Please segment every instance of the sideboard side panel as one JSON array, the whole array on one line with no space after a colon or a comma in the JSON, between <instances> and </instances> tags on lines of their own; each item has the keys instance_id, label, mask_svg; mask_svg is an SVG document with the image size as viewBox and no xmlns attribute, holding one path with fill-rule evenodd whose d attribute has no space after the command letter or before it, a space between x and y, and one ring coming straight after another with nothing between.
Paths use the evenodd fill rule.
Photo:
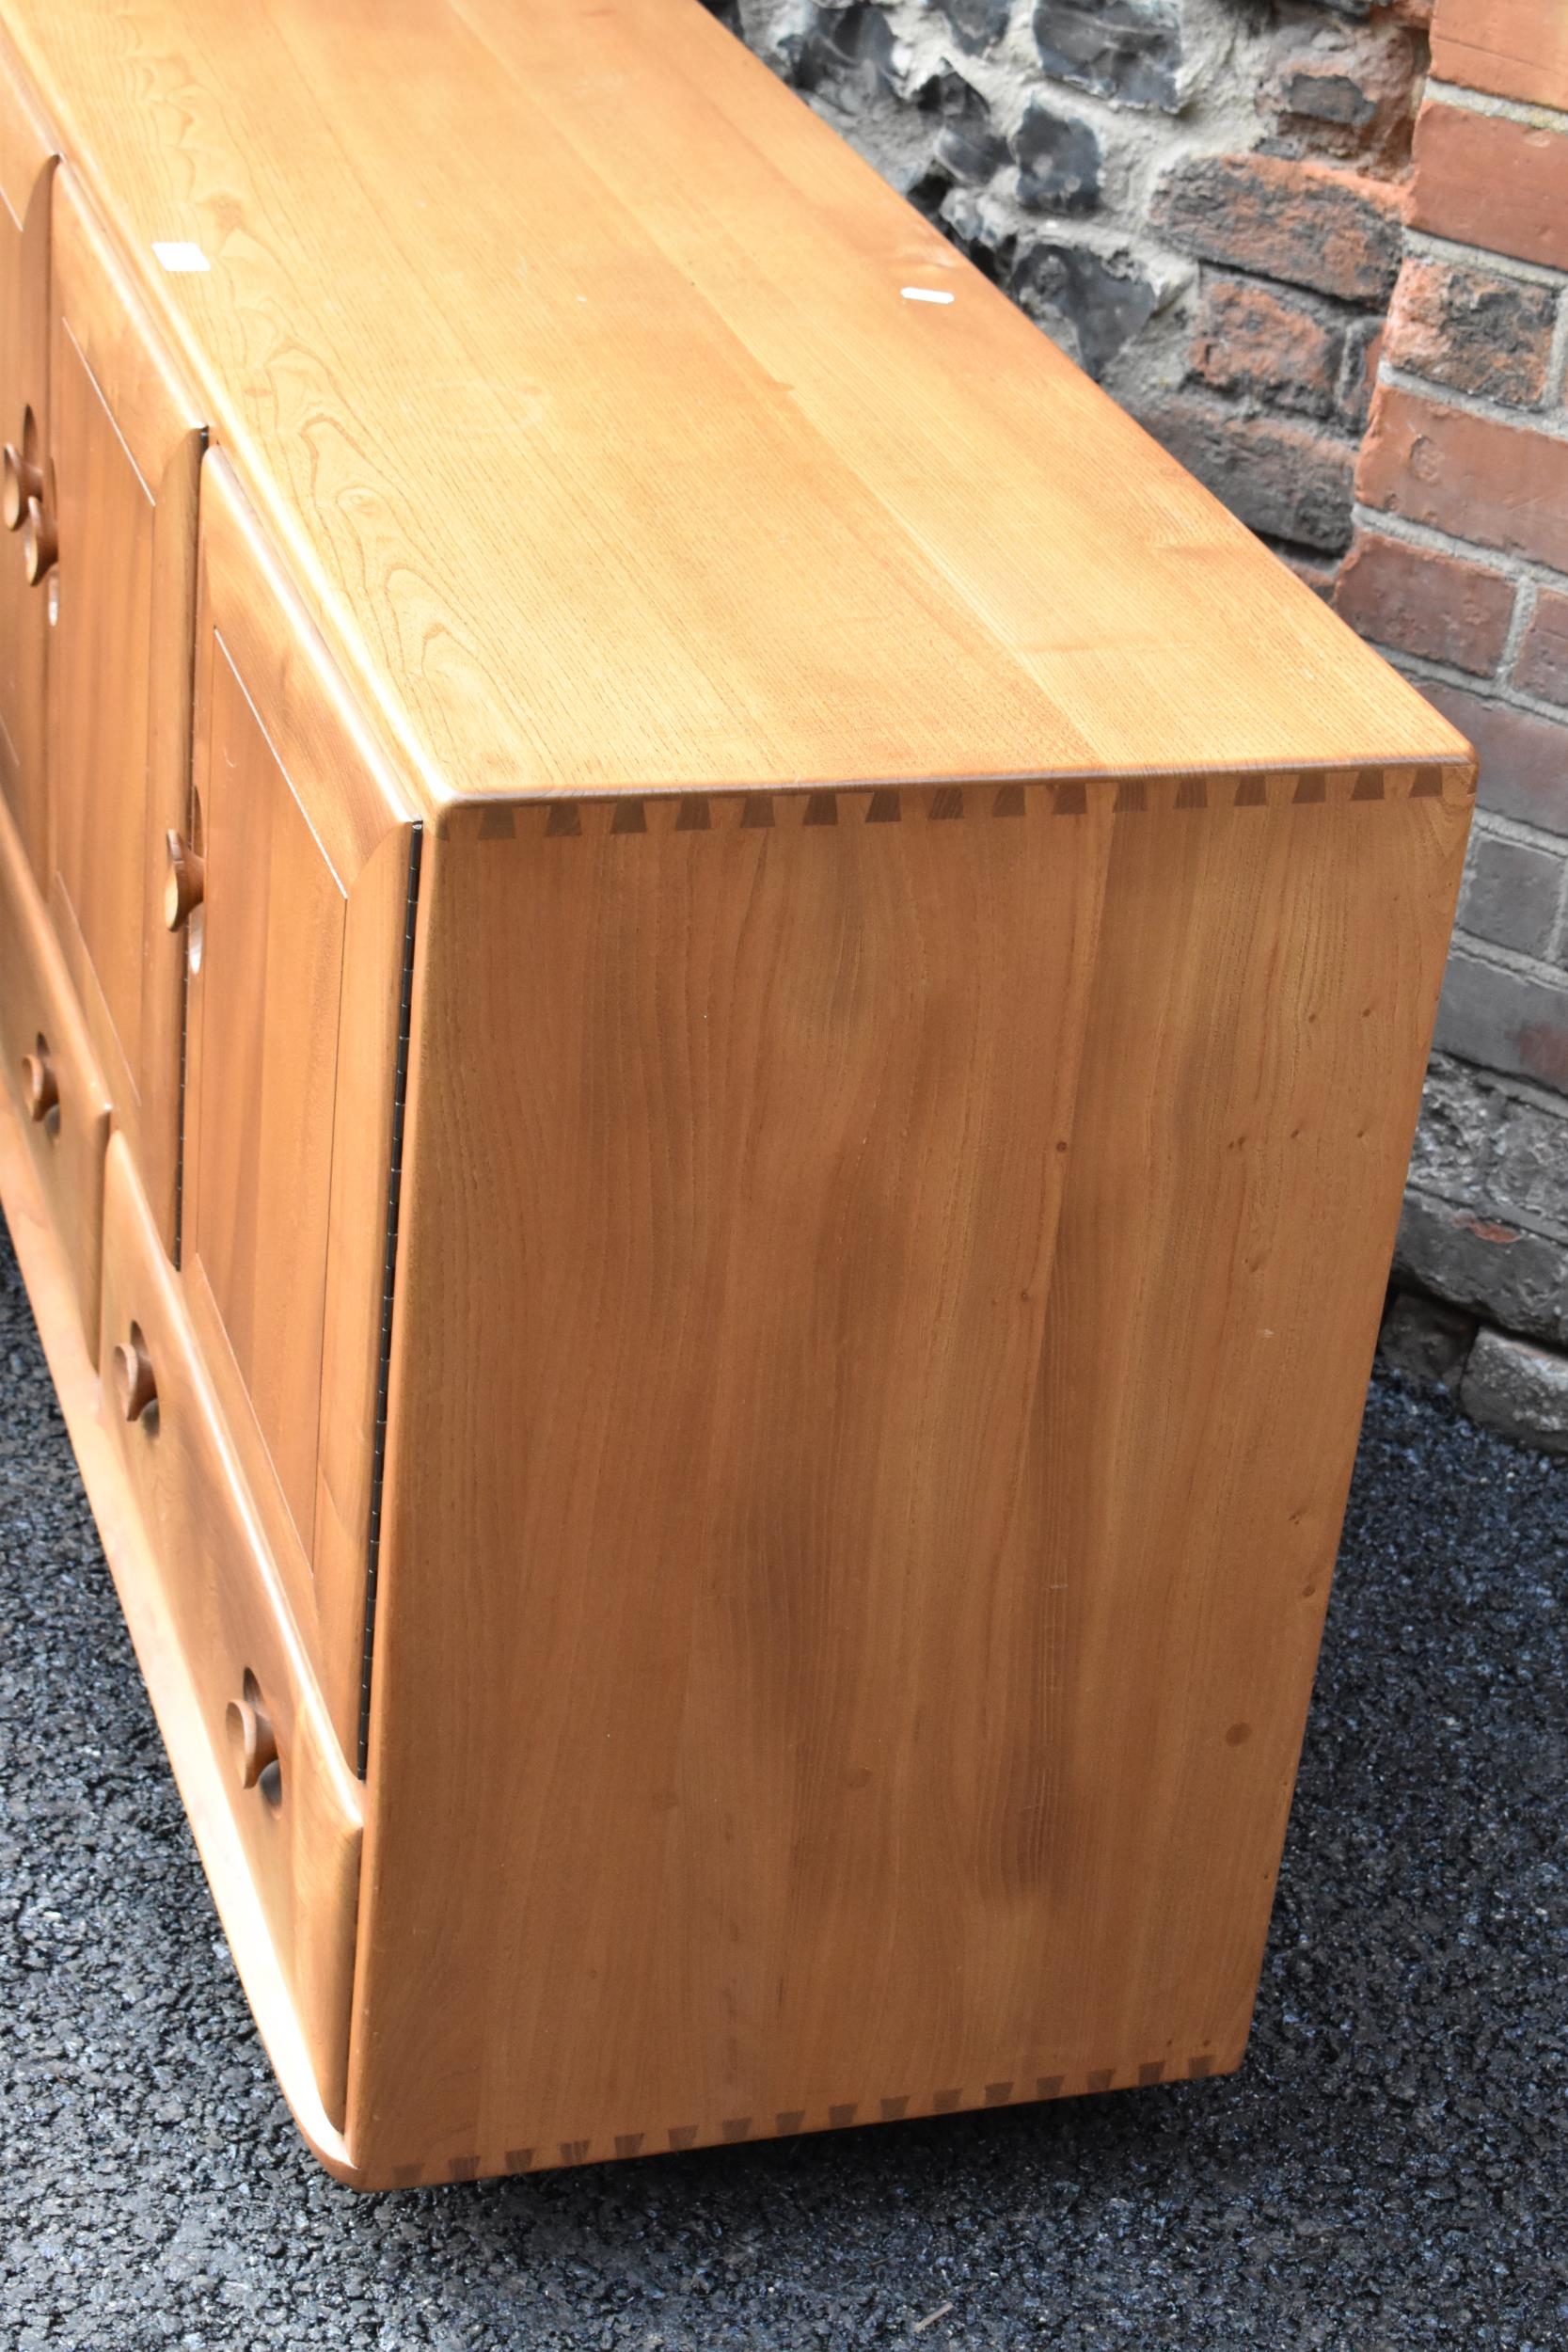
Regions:
<instances>
[{"instance_id":1,"label":"sideboard side panel","mask_svg":"<svg viewBox=\"0 0 1568 2352\"><path fill-rule=\"evenodd\" d=\"M425 851L370 1745L349 2137L367 2178L565 2159L776 2128L779 2113L930 2091L1013 2049L1030 1997L1048 1892L1036 1768L1054 1671L1024 1504L1041 1334L1111 821L1109 794L992 787L463 811Z\"/></svg>"},{"instance_id":2,"label":"sideboard side panel","mask_svg":"<svg viewBox=\"0 0 1568 2352\"><path fill-rule=\"evenodd\" d=\"M1046 1336L1036 1463L1041 1572L1060 1594L1070 1845L1062 1851L1058 1931L1041 1954L1041 2008L1069 2024L1069 2089L1111 2043L1140 2054L1151 2079L1235 2066L1247 2035L1400 1209L1473 798L1473 771L1408 768L1211 782L1203 809L1156 803L1117 824Z\"/></svg>"}]
</instances>

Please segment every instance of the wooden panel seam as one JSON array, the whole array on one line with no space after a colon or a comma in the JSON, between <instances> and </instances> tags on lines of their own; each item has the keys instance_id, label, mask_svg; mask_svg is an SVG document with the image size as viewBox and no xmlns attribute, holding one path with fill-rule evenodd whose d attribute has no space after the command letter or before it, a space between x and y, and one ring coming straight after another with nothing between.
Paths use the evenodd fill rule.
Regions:
<instances>
[{"instance_id":1,"label":"wooden panel seam","mask_svg":"<svg viewBox=\"0 0 1568 2352\"><path fill-rule=\"evenodd\" d=\"M178 685L182 672L182 706L177 699L172 706L181 715L184 788L182 834L190 840L194 802L195 711L198 663L197 613L198 599L198 543L202 473L209 439L207 429L201 426L192 494L195 530L188 592L188 626L184 633L182 663L177 665L172 651L167 665L171 688ZM182 1262L189 1005L191 971L188 946L182 939L179 1000L177 1099L171 1262L178 1270Z\"/></svg>"},{"instance_id":2,"label":"wooden panel seam","mask_svg":"<svg viewBox=\"0 0 1568 2352\"><path fill-rule=\"evenodd\" d=\"M369 1755L371 1687L391 1359L391 1343L408 1065L412 1018L412 986L423 827L417 819L410 828L409 865L400 993L388 1184L379 1352L366 1556L366 1588L362 1644L356 1769L361 1781L367 1774Z\"/></svg>"}]
</instances>

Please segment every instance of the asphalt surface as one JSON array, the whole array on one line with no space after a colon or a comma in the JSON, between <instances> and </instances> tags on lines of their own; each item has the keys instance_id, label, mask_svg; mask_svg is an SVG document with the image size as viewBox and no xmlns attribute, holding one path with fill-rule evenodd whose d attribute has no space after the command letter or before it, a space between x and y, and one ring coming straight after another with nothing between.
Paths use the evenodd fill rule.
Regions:
<instances>
[{"instance_id":1,"label":"asphalt surface","mask_svg":"<svg viewBox=\"0 0 1568 2352\"><path fill-rule=\"evenodd\" d=\"M1388 1380L1374 1387L1249 2059L1234 2079L494 2184L361 2199L328 2181L297 2141L261 2056L162 1756L3 1232L0 1240L0 2346L491 2348L1047 2345L1054 2352L1491 2346L1548 2352L1568 2344L1568 1910L1563 1830L1568 1768L1568 1465L1520 1452Z\"/></svg>"}]
</instances>

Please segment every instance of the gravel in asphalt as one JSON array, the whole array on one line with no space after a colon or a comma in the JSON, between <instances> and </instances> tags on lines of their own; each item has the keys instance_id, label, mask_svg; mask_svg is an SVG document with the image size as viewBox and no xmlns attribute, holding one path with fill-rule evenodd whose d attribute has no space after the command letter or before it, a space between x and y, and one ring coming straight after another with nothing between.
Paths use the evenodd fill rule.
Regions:
<instances>
[{"instance_id":1,"label":"gravel in asphalt","mask_svg":"<svg viewBox=\"0 0 1568 2352\"><path fill-rule=\"evenodd\" d=\"M488 2185L364 2198L336 2186L308 2157L275 2090L210 1903L118 1612L8 1247L0 1247L0 2346L387 2348L385 2352L878 2345L1050 2346L1053 2352L1405 2351L1433 2344L1547 2352L1568 2344L1568 1915L1563 1824L1568 1771L1568 1465L1521 1452L1388 1380L1374 1384L1249 2058L1236 2078Z\"/></svg>"}]
</instances>

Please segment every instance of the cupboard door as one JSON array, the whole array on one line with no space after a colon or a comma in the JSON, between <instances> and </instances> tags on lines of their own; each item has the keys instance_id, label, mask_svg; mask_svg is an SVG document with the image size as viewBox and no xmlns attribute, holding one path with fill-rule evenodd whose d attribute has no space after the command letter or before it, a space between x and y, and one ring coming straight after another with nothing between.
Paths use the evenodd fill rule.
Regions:
<instances>
[{"instance_id":1,"label":"cupboard door","mask_svg":"<svg viewBox=\"0 0 1568 2352\"><path fill-rule=\"evenodd\" d=\"M0 540L0 781L35 880L46 887L47 801L44 730L48 575L30 576L38 546L25 531L28 499L46 490L49 232L53 145L9 57L0 51L0 441L6 446L0 512L11 537Z\"/></svg>"},{"instance_id":2,"label":"cupboard door","mask_svg":"<svg viewBox=\"0 0 1568 2352\"><path fill-rule=\"evenodd\" d=\"M56 174L53 236L50 474L42 521L57 568L49 664L52 912L103 1076L166 1248L176 1248L182 1003L182 946L165 924L166 835L182 821L187 793L198 484L204 432L68 170Z\"/></svg>"},{"instance_id":3,"label":"cupboard door","mask_svg":"<svg viewBox=\"0 0 1568 2352\"><path fill-rule=\"evenodd\" d=\"M415 839L403 798L363 729L324 649L264 546L224 458L214 453L204 467L192 797L188 826L173 850L189 963L182 1272L193 1318L346 1753L356 1756L382 1335L400 1014Z\"/></svg>"}]
</instances>

